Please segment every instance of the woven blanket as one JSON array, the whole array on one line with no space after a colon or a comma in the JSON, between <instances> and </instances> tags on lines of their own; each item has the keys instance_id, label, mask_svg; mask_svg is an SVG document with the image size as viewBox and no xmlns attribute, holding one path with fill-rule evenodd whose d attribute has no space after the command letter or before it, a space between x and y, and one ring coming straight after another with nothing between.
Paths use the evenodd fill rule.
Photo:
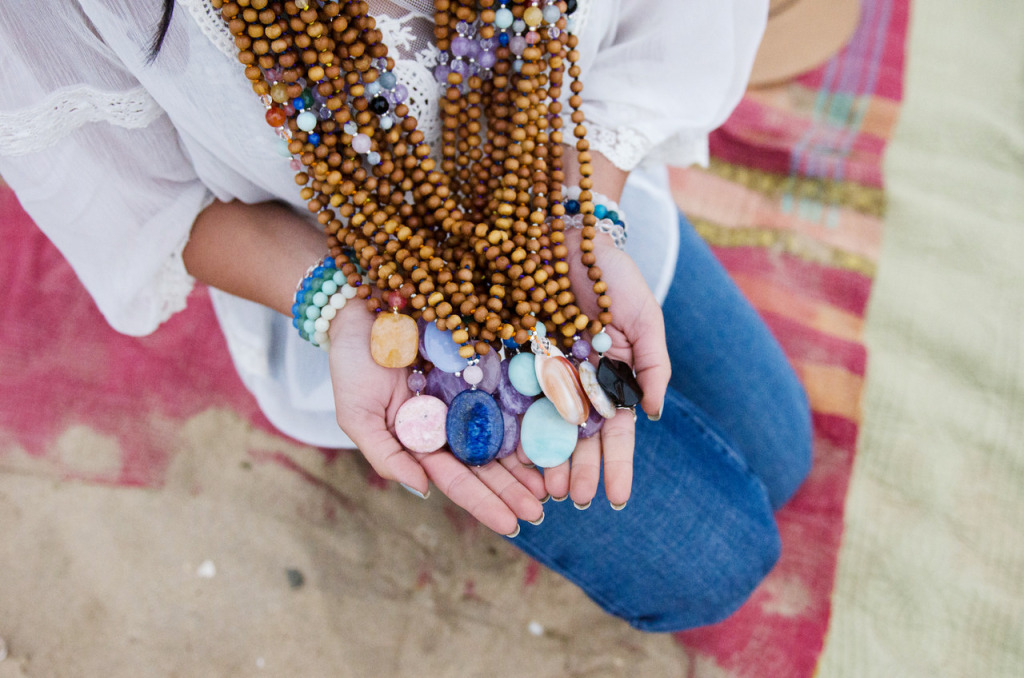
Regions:
<instances>
[{"instance_id":1,"label":"woven blanket","mask_svg":"<svg viewBox=\"0 0 1024 678\"><path fill-rule=\"evenodd\" d=\"M778 515L783 542L783 558L741 611L719 625L677 635L678 639L705 669L695 675L762 676L810 676L814 672L829 623L830 603L843 524L843 508L855 453L867 356L863 341L863 320L880 250L884 204L882 158L900 107L909 0L864 0L860 24L849 44L825 65L787 84L750 91L727 122L711 136L711 168L676 170L672 176L675 198L781 343L809 394L814 422L814 465L807 483Z\"/></svg>"},{"instance_id":2,"label":"woven blanket","mask_svg":"<svg viewBox=\"0 0 1024 678\"><path fill-rule=\"evenodd\" d=\"M737 614L720 625L671 637L643 635L602 614L573 587L483 531L440 497L422 503L377 477L359 457L300 446L274 432L234 373L204 289L195 290L186 309L149 338L120 337L108 328L60 255L31 224L9 189L0 184L0 290L0 567L0 657L0 676L138 676L140 666L160 666L153 675L290 675L559 676L811 676L829 623L829 602L857 433L866 357L860 332L879 247L883 204L881 158L899 107L908 0L865 0L862 25L848 48L825 66L789 85L750 93L713 140L711 170L676 170L672 182L679 203L779 338L807 387L815 413L815 468L807 484L779 516L785 551L778 567Z\"/></svg>"}]
</instances>

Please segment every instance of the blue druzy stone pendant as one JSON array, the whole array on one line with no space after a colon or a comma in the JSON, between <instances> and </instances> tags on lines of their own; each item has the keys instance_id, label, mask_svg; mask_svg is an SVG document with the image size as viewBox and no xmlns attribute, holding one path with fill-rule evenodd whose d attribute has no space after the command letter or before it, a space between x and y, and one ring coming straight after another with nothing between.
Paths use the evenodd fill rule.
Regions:
<instances>
[{"instance_id":1,"label":"blue druzy stone pendant","mask_svg":"<svg viewBox=\"0 0 1024 678\"><path fill-rule=\"evenodd\" d=\"M451 402L446 421L446 430L448 445L454 455L465 464L476 466L483 465L495 459L502 445L505 426L500 408L492 396L480 390L466 390L456 396Z\"/></svg>"}]
</instances>

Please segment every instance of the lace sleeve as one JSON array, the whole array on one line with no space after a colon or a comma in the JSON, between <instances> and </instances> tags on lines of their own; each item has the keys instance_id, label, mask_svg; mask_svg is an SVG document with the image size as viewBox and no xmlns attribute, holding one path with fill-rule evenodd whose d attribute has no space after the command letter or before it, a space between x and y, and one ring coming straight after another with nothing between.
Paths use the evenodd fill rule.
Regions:
<instances>
[{"instance_id":1,"label":"lace sleeve","mask_svg":"<svg viewBox=\"0 0 1024 678\"><path fill-rule=\"evenodd\" d=\"M648 160L683 165L707 162L707 134L723 122L742 96L767 16L767 0L692 0L682 3L653 0L605 0L589 3L590 15L581 33L584 46L584 107L592 147L606 155L616 165L627 171Z\"/></svg>"},{"instance_id":2,"label":"lace sleeve","mask_svg":"<svg viewBox=\"0 0 1024 678\"><path fill-rule=\"evenodd\" d=\"M120 332L138 335L150 332L184 306L194 282L185 269L181 255L196 215L213 200L180 147L177 132L160 106L102 42L75 3L60 3L44 12L26 13L8 3L0 5L0 122L0 173L16 193L23 207L66 258L110 324Z\"/></svg>"}]
</instances>

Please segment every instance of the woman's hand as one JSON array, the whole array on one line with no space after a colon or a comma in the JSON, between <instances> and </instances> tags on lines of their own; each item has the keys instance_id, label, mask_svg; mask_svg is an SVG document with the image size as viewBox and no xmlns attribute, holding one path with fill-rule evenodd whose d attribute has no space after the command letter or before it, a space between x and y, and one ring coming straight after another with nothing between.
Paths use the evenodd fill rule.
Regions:
<instances>
[{"instance_id":1,"label":"woman's hand","mask_svg":"<svg viewBox=\"0 0 1024 678\"><path fill-rule=\"evenodd\" d=\"M431 454L414 454L405 450L394 434L394 421L400 406L413 395L407 385L409 370L380 367L370 356L369 343L373 316L360 301L352 300L331 323L330 368L339 424L379 475L401 483L426 496L431 480L439 490L495 532L508 535L518 531L517 520L537 521L544 515L540 500L546 496L543 477L536 470L524 466L515 455L480 467L467 467L445 448Z\"/></svg>"},{"instance_id":2,"label":"woman's hand","mask_svg":"<svg viewBox=\"0 0 1024 678\"><path fill-rule=\"evenodd\" d=\"M606 355L631 365L644 392L641 408L653 420L660 418L671 370L666 344L662 311L639 270L629 256L614 247L610 237L599 233L595 241L596 265L600 268L612 302L613 322L604 329L612 340L612 348ZM634 445L635 417L630 411L619 410L614 418L607 420L599 434L579 442L570 460L557 467L546 470L544 477L547 490L553 497L570 496L578 506L587 506L595 496L603 462L606 497L614 507L622 507L631 494ZM570 277L578 305L591 318L597 317L596 295L592 291L593 282L587 277L587 269L579 260L578 250L580 235L578 230L566 231L566 241L574 255L570 264Z\"/></svg>"}]
</instances>

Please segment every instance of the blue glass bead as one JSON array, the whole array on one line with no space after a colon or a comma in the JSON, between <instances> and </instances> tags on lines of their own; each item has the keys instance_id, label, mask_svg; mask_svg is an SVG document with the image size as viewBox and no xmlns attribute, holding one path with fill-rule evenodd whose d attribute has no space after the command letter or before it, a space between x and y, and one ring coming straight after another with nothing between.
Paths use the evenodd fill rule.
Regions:
<instances>
[{"instance_id":1,"label":"blue glass bead","mask_svg":"<svg viewBox=\"0 0 1024 678\"><path fill-rule=\"evenodd\" d=\"M378 80L382 88L389 90L393 89L397 83L397 77L390 71L381 74Z\"/></svg>"},{"instance_id":2,"label":"blue glass bead","mask_svg":"<svg viewBox=\"0 0 1024 678\"><path fill-rule=\"evenodd\" d=\"M302 289L307 291L311 289L313 280L309 278L305 278L302 282Z\"/></svg>"},{"instance_id":3,"label":"blue glass bead","mask_svg":"<svg viewBox=\"0 0 1024 678\"><path fill-rule=\"evenodd\" d=\"M605 218L608 213L608 209L603 205L597 204L599 205L595 205L594 212L594 216L599 219Z\"/></svg>"},{"instance_id":4,"label":"blue glass bead","mask_svg":"<svg viewBox=\"0 0 1024 678\"><path fill-rule=\"evenodd\" d=\"M513 357L509 363L508 372L509 379L514 388L520 393L527 396L538 396L542 390L536 374L535 359L534 353L522 352Z\"/></svg>"},{"instance_id":5,"label":"blue glass bead","mask_svg":"<svg viewBox=\"0 0 1024 678\"><path fill-rule=\"evenodd\" d=\"M531 462L542 468L553 468L569 459L576 446L578 438L578 427L564 420L551 401L542 397L531 405L523 417L520 432L520 442L524 452Z\"/></svg>"},{"instance_id":6,"label":"blue glass bead","mask_svg":"<svg viewBox=\"0 0 1024 678\"><path fill-rule=\"evenodd\" d=\"M501 447L504 437L505 424L501 411L492 396L480 390L466 390L459 394L452 400L446 420L446 434L449 446L453 454L464 463L475 466L486 464L494 459Z\"/></svg>"},{"instance_id":7,"label":"blue glass bead","mask_svg":"<svg viewBox=\"0 0 1024 678\"><path fill-rule=\"evenodd\" d=\"M512 339L507 339L503 341L504 346L509 349L517 349L520 345Z\"/></svg>"},{"instance_id":8,"label":"blue glass bead","mask_svg":"<svg viewBox=\"0 0 1024 678\"><path fill-rule=\"evenodd\" d=\"M451 339L451 332L439 330L435 323L429 323L424 330L423 347L429 359L437 369L450 373L460 372L467 367L467 361L459 355L460 345Z\"/></svg>"},{"instance_id":9,"label":"blue glass bead","mask_svg":"<svg viewBox=\"0 0 1024 678\"><path fill-rule=\"evenodd\" d=\"M291 102L292 107L297 111L301 111L305 110L306 106L305 101L300 97L295 97Z\"/></svg>"},{"instance_id":10,"label":"blue glass bead","mask_svg":"<svg viewBox=\"0 0 1024 678\"><path fill-rule=\"evenodd\" d=\"M324 262L323 265L325 269L336 270L337 266L335 261L333 257L327 257Z\"/></svg>"},{"instance_id":11,"label":"blue glass bead","mask_svg":"<svg viewBox=\"0 0 1024 678\"><path fill-rule=\"evenodd\" d=\"M511 39L508 33L502 33L498 34L498 40L499 44L503 47L507 47L509 44Z\"/></svg>"},{"instance_id":12,"label":"blue glass bead","mask_svg":"<svg viewBox=\"0 0 1024 678\"><path fill-rule=\"evenodd\" d=\"M292 322L293 328L298 329L299 327L299 318L297 317L293 317Z\"/></svg>"},{"instance_id":13,"label":"blue glass bead","mask_svg":"<svg viewBox=\"0 0 1024 678\"><path fill-rule=\"evenodd\" d=\"M323 265L317 265L314 269L310 276L311 278L315 278L322 277L324 270Z\"/></svg>"},{"instance_id":14,"label":"blue glass bead","mask_svg":"<svg viewBox=\"0 0 1024 678\"><path fill-rule=\"evenodd\" d=\"M301 304L297 302L292 305L291 311L293 318L297 318L299 316Z\"/></svg>"},{"instance_id":15,"label":"blue glass bead","mask_svg":"<svg viewBox=\"0 0 1024 678\"><path fill-rule=\"evenodd\" d=\"M615 223L619 223L619 214L615 211L608 211L605 217Z\"/></svg>"},{"instance_id":16,"label":"blue glass bead","mask_svg":"<svg viewBox=\"0 0 1024 678\"><path fill-rule=\"evenodd\" d=\"M567 200L564 204L567 214L572 215L578 214L580 210L580 205L579 201L575 200Z\"/></svg>"},{"instance_id":17,"label":"blue glass bead","mask_svg":"<svg viewBox=\"0 0 1024 678\"><path fill-rule=\"evenodd\" d=\"M321 143L321 139L320 135L314 132L309 132L307 139L313 146L317 146Z\"/></svg>"}]
</instances>

